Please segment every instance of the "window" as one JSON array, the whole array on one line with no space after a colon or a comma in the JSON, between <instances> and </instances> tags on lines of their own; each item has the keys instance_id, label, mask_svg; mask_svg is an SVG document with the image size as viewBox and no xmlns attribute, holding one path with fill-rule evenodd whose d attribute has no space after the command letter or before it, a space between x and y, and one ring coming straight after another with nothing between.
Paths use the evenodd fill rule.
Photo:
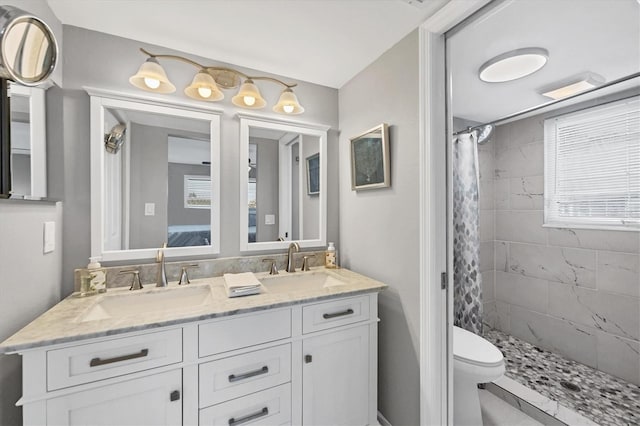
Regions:
<instances>
[{"instance_id":1,"label":"window","mask_svg":"<svg viewBox=\"0 0 640 426\"><path fill-rule=\"evenodd\" d=\"M551 119L545 120L545 224L552 226L565 226L628 229L640 230L640 97L635 97L601 105Z\"/></svg>"},{"instance_id":2,"label":"window","mask_svg":"<svg viewBox=\"0 0 640 426\"><path fill-rule=\"evenodd\" d=\"M184 175L184 207L186 208L211 209L211 180L209 176Z\"/></svg>"}]
</instances>

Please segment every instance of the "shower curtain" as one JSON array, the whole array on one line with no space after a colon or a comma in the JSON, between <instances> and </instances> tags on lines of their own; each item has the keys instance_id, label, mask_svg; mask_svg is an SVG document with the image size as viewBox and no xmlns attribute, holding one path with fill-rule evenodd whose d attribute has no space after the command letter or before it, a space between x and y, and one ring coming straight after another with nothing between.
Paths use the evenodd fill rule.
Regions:
<instances>
[{"instance_id":1,"label":"shower curtain","mask_svg":"<svg viewBox=\"0 0 640 426\"><path fill-rule=\"evenodd\" d=\"M478 151L477 139L474 133L459 134L454 140L453 147L453 225L454 247L454 324L469 331L481 335L483 331L482 316L482 293L479 260L480 241L479 234L479 184Z\"/></svg>"}]
</instances>

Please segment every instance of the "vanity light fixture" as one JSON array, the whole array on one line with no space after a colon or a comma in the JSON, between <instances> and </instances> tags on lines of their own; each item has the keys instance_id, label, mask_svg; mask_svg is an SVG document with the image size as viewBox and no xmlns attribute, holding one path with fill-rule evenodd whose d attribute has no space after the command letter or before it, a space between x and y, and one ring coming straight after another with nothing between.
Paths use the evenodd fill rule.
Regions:
<instances>
[{"instance_id":1,"label":"vanity light fixture","mask_svg":"<svg viewBox=\"0 0 640 426\"><path fill-rule=\"evenodd\" d=\"M237 70L231 68L202 65L190 59L175 55L153 54L140 47L140 51L149 57L142 65L136 74L129 79L130 83L140 89L158 93L171 93L175 91L175 87L169 80L164 70L157 59L159 58L175 60L190 64L199 69L192 82L184 91L186 95L196 100L213 102L224 99L224 94L220 89L234 89L240 86L238 93L232 98L232 103L237 106L252 109L260 109L265 107L267 103L261 94L254 80L264 80L279 84L284 87L277 104L273 107L273 111L281 114L294 115L305 112L292 89L298 84L288 84L272 77L260 76L249 76ZM240 80L244 82L240 85Z\"/></svg>"},{"instance_id":2,"label":"vanity light fixture","mask_svg":"<svg viewBox=\"0 0 640 426\"><path fill-rule=\"evenodd\" d=\"M138 71L134 76L130 77L129 82L136 87L145 90L153 91L159 93L171 93L175 92L176 88L168 79L164 70L157 60L152 56L145 61L140 67Z\"/></svg>"},{"instance_id":3,"label":"vanity light fixture","mask_svg":"<svg viewBox=\"0 0 640 426\"><path fill-rule=\"evenodd\" d=\"M240 88L238 94L232 98L232 103L237 106L253 109L259 109L263 108L266 104L266 102L260 93L258 88L254 82L251 78L247 78Z\"/></svg>"},{"instance_id":4,"label":"vanity light fixture","mask_svg":"<svg viewBox=\"0 0 640 426\"><path fill-rule=\"evenodd\" d=\"M483 81L492 83L499 82L506 82L518 79L529 75L541 69L546 63L548 59L548 52L546 49L535 47L512 50L497 56L484 63L479 69L479 78Z\"/></svg>"},{"instance_id":5,"label":"vanity light fixture","mask_svg":"<svg viewBox=\"0 0 640 426\"><path fill-rule=\"evenodd\" d=\"M277 104L272 108L276 112L288 114L299 114L304 112L304 108L299 104L297 97L293 91L289 87L283 91Z\"/></svg>"},{"instance_id":6,"label":"vanity light fixture","mask_svg":"<svg viewBox=\"0 0 640 426\"><path fill-rule=\"evenodd\" d=\"M192 82L184 91L186 95L194 99L205 101L218 101L224 99L224 95L219 89L217 84L212 76L204 70L200 70L194 77Z\"/></svg>"},{"instance_id":7,"label":"vanity light fixture","mask_svg":"<svg viewBox=\"0 0 640 426\"><path fill-rule=\"evenodd\" d=\"M556 100L562 99L594 88L604 83L605 81L604 77L591 72L588 72L575 76L569 78L544 87L538 90L539 93L548 98Z\"/></svg>"}]
</instances>

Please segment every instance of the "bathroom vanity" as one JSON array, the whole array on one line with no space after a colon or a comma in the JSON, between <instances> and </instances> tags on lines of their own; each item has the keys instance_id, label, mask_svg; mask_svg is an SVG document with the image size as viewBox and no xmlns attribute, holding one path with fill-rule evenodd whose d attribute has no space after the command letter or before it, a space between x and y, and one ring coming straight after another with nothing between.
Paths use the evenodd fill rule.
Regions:
<instances>
[{"instance_id":1,"label":"bathroom vanity","mask_svg":"<svg viewBox=\"0 0 640 426\"><path fill-rule=\"evenodd\" d=\"M377 293L385 288L384 284L344 269L328 271L321 267L311 271L276 275L256 274L266 289L259 295L231 299L226 297L222 277L195 280L188 286L130 292L126 289L111 290L103 295L85 298L67 298L0 345L0 353L20 353L23 358L23 396L17 404L23 405L24 425L177 425L234 425L251 424L358 425L377 424Z\"/></svg>"}]
</instances>

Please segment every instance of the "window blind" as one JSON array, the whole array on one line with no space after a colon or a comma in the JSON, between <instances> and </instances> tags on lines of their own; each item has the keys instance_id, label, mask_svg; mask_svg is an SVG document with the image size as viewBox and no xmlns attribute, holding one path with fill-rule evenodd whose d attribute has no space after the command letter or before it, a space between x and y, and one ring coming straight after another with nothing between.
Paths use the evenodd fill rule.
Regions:
<instances>
[{"instance_id":1,"label":"window blind","mask_svg":"<svg viewBox=\"0 0 640 426\"><path fill-rule=\"evenodd\" d=\"M640 97L634 97L606 104L551 119L545 120L545 225L580 225L616 227L623 229L639 229L640 223Z\"/></svg>"},{"instance_id":2,"label":"window blind","mask_svg":"<svg viewBox=\"0 0 640 426\"><path fill-rule=\"evenodd\" d=\"M184 208L196 208L209 209L211 206L211 179L207 176L195 176L185 175L184 180Z\"/></svg>"}]
</instances>

